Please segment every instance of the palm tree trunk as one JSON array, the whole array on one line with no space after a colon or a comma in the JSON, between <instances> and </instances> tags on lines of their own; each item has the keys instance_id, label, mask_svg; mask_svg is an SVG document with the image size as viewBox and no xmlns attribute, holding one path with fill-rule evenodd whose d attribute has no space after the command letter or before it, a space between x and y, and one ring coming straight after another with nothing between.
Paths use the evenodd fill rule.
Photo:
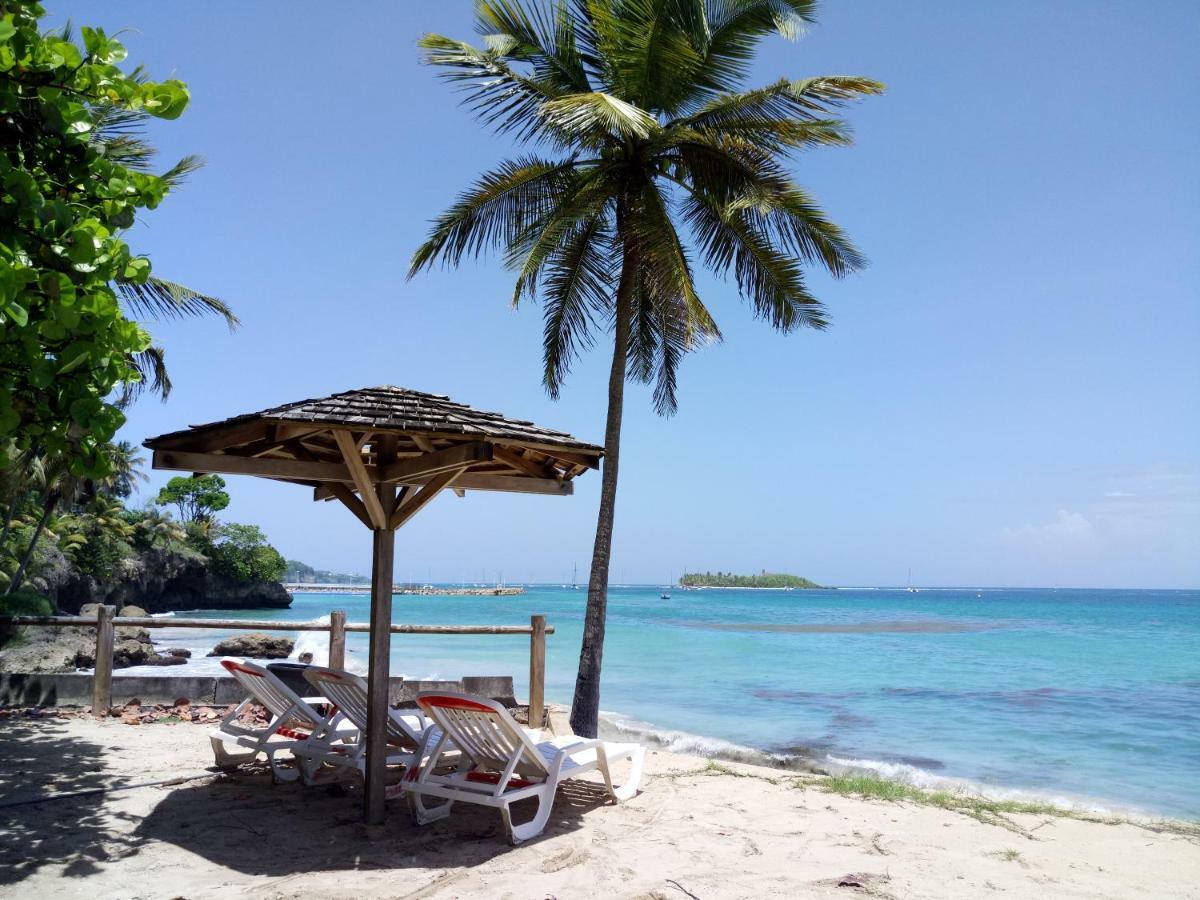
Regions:
<instances>
[{"instance_id":1,"label":"palm tree trunk","mask_svg":"<svg viewBox=\"0 0 1200 900\"><path fill-rule=\"evenodd\" d=\"M579 664L569 723L575 735L590 738L597 737L600 694L600 681L605 630L610 560L618 477L620 442L628 351L638 260L636 245L627 237L624 248L621 277L618 287L613 357L608 388L608 405L601 492Z\"/></svg>"},{"instance_id":2,"label":"palm tree trunk","mask_svg":"<svg viewBox=\"0 0 1200 900\"><path fill-rule=\"evenodd\" d=\"M24 555L17 570L14 574L6 593L11 594L19 590L28 566L32 559L34 551L54 509L57 505L61 495L53 491L48 494L43 506L43 511Z\"/></svg>"}]
</instances>

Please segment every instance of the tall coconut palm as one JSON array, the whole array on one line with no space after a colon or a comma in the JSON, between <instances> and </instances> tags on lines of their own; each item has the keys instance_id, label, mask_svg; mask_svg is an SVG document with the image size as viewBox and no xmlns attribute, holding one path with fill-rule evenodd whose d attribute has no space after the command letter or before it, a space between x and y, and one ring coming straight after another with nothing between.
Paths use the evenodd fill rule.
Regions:
<instances>
[{"instance_id":1,"label":"tall coconut palm","mask_svg":"<svg viewBox=\"0 0 1200 900\"><path fill-rule=\"evenodd\" d=\"M441 67L486 124L532 145L540 152L504 162L483 176L435 221L428 241L414 253L410 274L498 247L517 278L512 303L539 296L544 305L544 385L555 398L574 360L606 327L612 335L604 466L582 647L570 721L577 734L596 736L611 543L615 512L625 380L653 382L653 401L660 414L675 411L677 366L690 349L720 339L720 331L692 278L697 262L733 279L757 316L779 331L827 327L826 312L805 284L804 267L810 264L842 277L864 264L859 251L787 172L787 156L808 147L849 144L849 127L832 113L850 100L883 90L878 82L851 75L777 81L751 90L742 85L758 42L773 34L795 39L813 19L816 0L480 0L475 5L483 47L432 34L421 41L427 63Z\"/></svg>"}]
</instances>

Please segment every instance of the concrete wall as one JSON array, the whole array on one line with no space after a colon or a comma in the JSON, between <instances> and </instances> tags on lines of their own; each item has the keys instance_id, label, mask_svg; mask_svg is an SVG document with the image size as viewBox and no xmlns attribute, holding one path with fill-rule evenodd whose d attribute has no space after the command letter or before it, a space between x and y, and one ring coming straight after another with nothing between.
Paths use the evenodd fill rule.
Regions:
<instances>
[{"instance_id":1,"label":"concrete wall","mask_svg":"<svg viewBox=\"0 0 1200 900\"><path fill-rule=\"evenodd\" d=\"M119 706L137 698L144 705L163 704L172 705L176 699L187 698L194 704L223 706L240 702L246 695L233 678L225 676L180 676L124 675L113 673L112 703ZM57 707L90 706L92 701L92 676L86 673L40 674L0 673L0 707ZM411 704L419 690L442 690L471 693L495 699L508 704L515 704L512 676L469 676L457 681L406 681L400 678L390 678L389 696L393 705Z\"/></svg>"}]
</instances>

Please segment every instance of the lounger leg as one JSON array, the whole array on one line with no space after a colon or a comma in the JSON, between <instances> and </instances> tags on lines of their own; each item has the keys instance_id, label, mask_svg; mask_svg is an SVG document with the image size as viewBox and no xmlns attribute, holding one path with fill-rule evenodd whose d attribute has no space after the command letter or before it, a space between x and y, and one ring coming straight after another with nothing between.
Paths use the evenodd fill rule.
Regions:
<instances>
[{"instance_id":1,"label":"lounger leg","mask_svg":"<svg viewBox=\"0 0 1200 900\"><path fill-rule=\"evenodd\" d=\"M425 825L446 818L450 813L455 801L447 800L438 806L431 809L426 807L422 796L409 788L406 793L414 822L418 825Z\"/></svg>"},{"instance_id":2,"label":"lounger leg","mask_svg":"<svg viewBox=\"0 0 1200 900\"><path fill-rule=\"evenodd\" d=\"M289 767L281 765L276 758L277 751L268 749L265 752L272 774L272 779L274 783L283 783L297 781L301 776L301 771L296 767Z\"/></svg>"},{"instance_id":3,"label":"lounger leg","mask_svg":"<svg viewBox=\"0 0 1200 900\"><path fill-rule=\"evenodd\" d=\"M210 742L213 750L216 766L222 769L229 770L237 768L239 765L250 762L257 756L257 751L250 751L239 753L230 753L227 748L225 742L215 737L210 737Z\"/></svg>"},{"instance_id":4,"label":"lounger leg","mask_svg":"<svg viewBox=\"0 0 1200 900\"><path fill-rule=\"evenodd\" d=\"M546 826L552 810L555 791L555 785L548 783L536 796L538 806L535 815L529 822L519 825L514 825L511 818L510 805L506 803L500 808L502 817L510 843L516 845L540 835Z\"/></svg>"},{"instance_id":5,"label":"lounger leg","mask_svg":"<svg viewBox=\"0 0 1200 900\"><path fill-rule=\"evenodd\" d=\"M630 771L628 777L622 785L614 787L609 766L609 761L603 747L597 748L597 757L598 767L602 775L608 791L616 803L630 799L636 795L644 764L645 748L639 745L630 756Z\"/></svg>"}]
</instances>

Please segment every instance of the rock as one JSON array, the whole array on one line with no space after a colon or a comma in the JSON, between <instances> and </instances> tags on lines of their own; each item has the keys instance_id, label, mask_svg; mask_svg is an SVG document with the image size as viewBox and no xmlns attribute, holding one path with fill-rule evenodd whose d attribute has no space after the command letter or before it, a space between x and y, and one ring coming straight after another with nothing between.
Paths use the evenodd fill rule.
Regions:
<instances>
[{"instance_id":1,"label":"rock","mask_svg":"<svg viewBox=\"0 0 1200 900\"><path fill-rule=\"evenodd\" d=\"M117 615L123 617L148 617L147 611L141 607L133 604L129 604L122 607L119 611Z\"/></svg>"},{"instance_id":2,"label":"rock","mask_svg":"<svg viewBox=\"0 0 1200 900\"><path fill-rule=\"evenodd\" d=\"M94 619L98 618L98 611L101 604L97 603L84 603L79 609L78 615L82 617Z\"/></svg>"},{"instance_id":3,"label":"rock","mask_svg":"<svg viewBox=\"0 0 1200 900\"><path fill-rule=\"evenodd\" d=\"M289 657L294 647L294 641L289 638L261 633L242 634L220 642L207 656L237 656L261 659L280 659Z\"/></svg>"},{"instance_id":4,"label":"rock","mask_svg":"<svg viewBox=\"0 0 1200 900\"><path fill-rule=\"evenodd\" d=\"M187 658L168 655L159 655L152 659L147 659L143 664L147 665L162 666L184 665L188 662Z\"/></svg>"},{"instance_id":5,"label":"rock","mask_svg":"<svg viewBox=\"0 0 1200 900\"><path fill-rule=\"evenodd\" d=\"M0 671L33 674L72 672L77 668L91 666L94 655L95 643L94 629L89 627L69 627L59 628L39 626L27 626L19 629L13 639L0 650Z\"/></svg>"},{"instance_id":6,"label":"rock","mask_svg":"<svg viewBox=\"0 0 1200 900\"><path fill-rule=\"evenodd\" d=\"M66 614L73 614L90 605L105 602L127 610L133 604L145 614L190 609L238 609L287 608L293 600L281 584L274 582L241 583L213 572L207 561L198 554L159 549L145 550L134 558L123 560L103 583L75 570L55 547L48 549L49 559L31 585L44 593Z\"/></svg>"},{"instance_id":7,"label":"rock","mask_svg":"<svg viewBox=\"0 0 1200 900\"><path fill-rule=\"evenodd\" d=\"M160 652L164 655L185 658L191 658L192 653L189 649L183 648L170 648Z\"/></svg>"}]
</instances>

